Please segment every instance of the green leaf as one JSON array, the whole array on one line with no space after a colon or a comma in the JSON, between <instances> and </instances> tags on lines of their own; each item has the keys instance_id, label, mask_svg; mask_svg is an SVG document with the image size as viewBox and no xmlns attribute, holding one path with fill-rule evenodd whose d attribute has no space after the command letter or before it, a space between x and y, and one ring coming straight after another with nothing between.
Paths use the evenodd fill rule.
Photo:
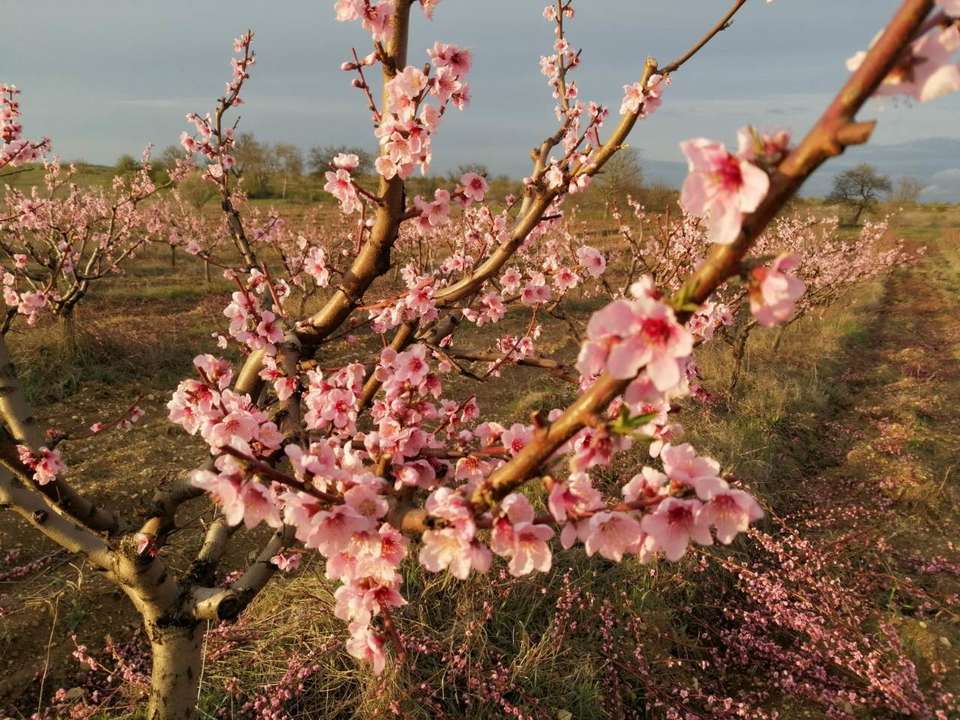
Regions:
<instances>
[{"instance_id":1,"label":"green leaf","mask_svg":"<svg viewBox=\"0 0 960 720\"><path fill-rule=\"evenodd\" d=\"M626 407L622 407L619 417L610 424L610 429L614 434L623 435L631 435L635 434L645 425L657 417L658 413L654 412L632 417Z\"/></svg>"}]
</instances>

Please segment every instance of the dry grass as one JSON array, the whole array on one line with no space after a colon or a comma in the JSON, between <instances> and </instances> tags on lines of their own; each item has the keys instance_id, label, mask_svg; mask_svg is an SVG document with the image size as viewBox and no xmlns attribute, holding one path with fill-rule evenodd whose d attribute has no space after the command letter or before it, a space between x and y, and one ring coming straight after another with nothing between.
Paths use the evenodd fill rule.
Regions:
<instances>
[{"instance_id":1,"label":"dry grass","mask_svg":"<svg viewBox=\"0 0 960 720\"><path fill-rule=\"evenodd\" d=\"M293 653L309 656L319 666L288 710L294 718L381 718L398 710L403 717L504 717L504 705L482 691L500 688L504 702L519 705L535 717L618 717L630 710L640 717L658 717L648 680L611 663L610 629L623 634L639 618L644 659L659 684L693 687L705 652L700 629L718 619L717 603L731 587L731 578L705 559L647 567L628 562L617 566L575 551L557 553L555 571L548 577L513 579L498 572L463 583L408 568L404 594L417 600L398 614L399 629L420 649L378 681L342 652L343 627L331 614L331 589L316 558L292 580L271 584L240 623L212 638L210 650L224 655L208 665L202 707L235 714L238 700L224 691L226 681L237 676L248 693L279 681ZM918 575L906 559L920 547L924 556L958 556L950 537L957 528L956 440L960 426L960 379L938 367L938 352L960 362L960 339L942 312L960 297L960 250L953 239L939 245L943 262L929 263L916 275L931 292L890 321L891 296L882 283L862 287L819 317L806 319L789 330L778 352L773 351L774 332L754 334L748 356L749 369L737 394L709 408L687 403L680 416L692 440L759 492L770 510L785 514L810 501L810 489L839 483L876 489L879 472L895 508L877 531L889 537L898 555L888 565L889 594L875 601L891 617L921 668L958 661L940 637L960 648L955 610L929 617L908 611L916 588L941 600L957 594L956 580L942 574ZM57 327L45 327L15 338L18 364L45 417L69 418L69 430L79 429L141 395L149 414L143 426L96 447L76 445L66 457L83 489L130 508L166 476L200 458L203 448L188 445L162 418L169 391L197 352L208 349L229 286L221 280L205 287L200 268L184 259L172 269L164 252L141 257L128 278L112 281L91 297L80 319L82 355L71 359L55 352ZM10 698L19 685L28 707L35 701L33 673L50 630L46 599L61 596L57 638L74 629L93 647L109 628L132 628L136 620L110 588L60 560L23 582L1 583L0 656L20 670L0 690ZM465 379L455 382L508 422L570 401L572 388L528 370L511 370L503 381L477 385ZM939 238L958 213L911 209L904 214L905 233L925 242ZM731 367L729 347L715 342L698 356L707 388L725 388ZM53 550L0 517L0 548L21 545L35 558ZM68 646L56 650L49 687L73 682ZM638 451L603 475L611 485L631 476L643 459ZM570 356L577 345L559 325L546 330L559 338L546 352ZM788 717L817 717L815 710L784 697L778 708ZM239 546L229 562L239 567L255 536ZM912 312L931 331L921 337L910 325ZM741 684L736 678L713 678L733 694ZM730 552L749 558L750 544L741 539ZM185 532L174 550L195 545L196 538ZM585 315L597 302L585 299L577 309ZM82 577L83 591L71 590Z\"/></svg>"}]
</instances>

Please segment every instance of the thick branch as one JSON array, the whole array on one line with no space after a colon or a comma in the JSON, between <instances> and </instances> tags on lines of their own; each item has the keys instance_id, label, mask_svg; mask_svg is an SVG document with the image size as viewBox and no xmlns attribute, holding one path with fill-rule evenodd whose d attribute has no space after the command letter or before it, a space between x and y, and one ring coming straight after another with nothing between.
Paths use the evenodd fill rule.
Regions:
<instances>
[{"instance_id":1,"label":"thick branch","mask_svg":"<svg viewBox=\"0 0 960 720\"><path fill-rule=\"evenodd\" d=\"M193 614L198 620L234 620L263 588L278 569L271 561L273 557L286 548L293 542L295 531L291 526L285 526L274 534L242 577L226 589L201 587L195 587L192 592L193 602Z\"/></svg>"},{"instance_id":2,"label":"thick branch","mask_svg":"<svg viewBox=\"0 0 960 720\"><path fill-rule=\"evenodd\" d=\"M377 208L373 226L369 236L337 289L321 310L297 328L298 337L305 346L316 346L345 321L375 279L390 270L390 254L405 212L405 193L404 182L398 175L388 180L381 175L378 194L381 201ZM406 66L411 0L399 0L396 5L390 37L386 47L387 57L382 58L384 90L382 104L384 114L391 111L389 96L385 85Z\"/></svg>"},{"instance_id":3,"label":"thick branch","mask_svg":"<svg viewBox=\"0 0 960 720\"><path fill-rule=\"evenodd\" d=\"M105 540L91 530L56 512L39 492L24 486L5 469L0 469L0 508L7 508L13 510L27 522L61 547L87 558L103 571L110 571L112 564L112 555L110 547Z\"/></svg>"},{"instance_id":4,"label":"thick branch","mask_svg":"<svg viewBox=\"0 0 960 720\"><path fill-rule=\"evenodd\" d=\"M8 352L4 337L0 335L0 415L14 441L35 451L45 443L44 433L23 393L13 364ZM59 508L94 531L115 532L119 527L118 520L112 512L98 506L82 495L58 477L52 482L37 487L45 495Z\"/></svg>"}]
</instances>

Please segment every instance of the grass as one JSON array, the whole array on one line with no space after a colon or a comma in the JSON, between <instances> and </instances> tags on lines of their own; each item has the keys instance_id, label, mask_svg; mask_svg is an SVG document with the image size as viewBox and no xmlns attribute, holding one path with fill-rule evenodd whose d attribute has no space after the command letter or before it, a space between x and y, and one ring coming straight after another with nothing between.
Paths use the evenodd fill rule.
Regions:
<instances>
[{"instance_id":1,"label":"grass","mask_svg":"<svg viewBox=\"0 0 960 720\"><path fill-rule=\"evenodd\" d=\"M536 717L618 717L614 694L641 716L657 717L656 702L648 695L650 684L610 666L605 630L619 634L630 617L643 619L643 655L655 668L659 683L698 683L697 662L707 650L698 640L701 627L722 619L714 604L731 590L731 577L717 566L688 561L678 566L645 567L630 563L615 565L571 551L557 554L553 573L548 579L475 578L465 583L433 578L414 568L406 575L406 593L418 601L403 614L402 627L429 649L372 691L368 674L349 665L324 670L338 678L335 694L358 717L375 717L395 702L405 717L501 717L505 706L477 700L482 694L450 666L452 658L466 658L483 684L496 668L509 679L506 702L521 704ZM774 514L789 513L810 500L801 487L812 478L850 472L869 480L873 459L858 466L847 459L871 451L871 443L830 436L835 423L851 422L868 390L885 393L898 374L895 368L870 366L852 385L847 370L870 352L885 321L886 288L879 281L860 288L821 316L804 320L789 330L778 353L773 350L774 333L759 333L752 339L746 380L736 395L715 408L688 407L680 414L691 441L712 453L759 494ZM250 623L269 630L251 640L252 654L280 656L304 642L302 611L317 619L330 607L330 585L317 574L309 571L292 583L274 585L251 611ZM911 618L904 607L876 600L902 632L907 651L921 669L921 681L931 683L930 662L942 662L943 641L930 639L944 630L939 622ZM698 355L707 387L724 387L730 371L729 349L715 342ZM570 399L560 389L535 388L517 397L509 407L514 418ZM941 463L944 438L912 437L911 464ZM915 522L908 505L901 505L899 527L888 534L898 549L929 540L928 527L908 539L905 527ZM330 697L330 686L309 688L298 705L300 717L325 717L318 709ZM826 717L809 704L784 695L775 704L785 718ZM248 687L269 682L269 676L239 659L219 672L239 676ZM327 647L336 641L339 628L313 624L307 647ZM929 487L921 487L914 501L950 514L951 507ZM617 465L610 479L621 482L644 461L640 451ZM596 620L606 600L617 605L610 626ZM557 610L569 599L570 586L577 588L576 610L569 616ZM720 684L732 693L749 683L729 677ZM751 556L748 542L740 541L732 550L735 556ZM557 633L562 625L580 628L559 642ZM900 566L888 569L909 584L909 573ZM615 691L610 685L610 674L620 675ZM953 246L946 245L946 256L955 257ZM952 277L952 262L943 272Z\"/></svg>"},{"instance_id":2,"label":"grass","mask_svg":"<svg viewBox=\"0 0 960 720\"><path fill-rule=\"evenodd\" d=\"M732 694L748 689L755 678L706 674L699 665L710 656L710 630L723 624L725 600L736 592L734 578L714 560L728 557L749 562L756 549L743 538L728 551L718 550L671 565L611 564L578 551L558 552L551 575L516 579L499 572L462 582L407 567L404 593L417 600L397 614L399 630L420 650L377 680L344 655L344 625L331 615L332 589L316 557L293 579L271 584L238 625L224 629L210 640L212 652L225 654L207 667L202 706L210 715L222 708L233 714L240 700L223 689L235 677L250 696L275 685L298 654L318 666L288 706L292 718L384 717L398 709L403 717L501 718L514 705L537 717L576 718L660 717L661 688L710 686ZM922 346L944 335L941 352L960 360L960 340L935 313L960 298L960 246L938 242L938 260L915 272L931 293L909 309L931 326L930 337L920 337L908 314L891 315L890 287L880 282L861 287L827 312L791 326L778 352L773 350L775 332L757 332L750 341L747 371L736 394L708 407L686 402L678 417L688 431L687 438L757 491L772 514L784 516L810 503L812 489L858 483L888 497L894 510L879 529L894 550L889 559L856 547L850 554L885 570L872 602L893 622L928 687L938 678L930 664L957 662L940 637L960 648L954 612L918 612L920 592L942 599L958 592L950 576L916 574L907 562L918 547L928 556L956 556L948 532L957 525L955 469L960 379L940 373ZM96 493L130 505L163 477L202 457L202 448L190 447L163 421L163 404L197 352L209 350L229 284L219 279L204 286L200 267L185 258L172 268L165 253L146 253L124 278L113 279L93 292L79 318L81 354L70 359L58 352L57 327L50 325L15 336L16 358L29 392L46 416L64 418L77 429L143 394L148 420L128 436L70 450L70 468ZM575 395L570 387L526 369L511 369L501 381L479 385L457 379L458 391L478 392L481 408L493 408L503 422L526 420L531 412L566 405ZM109 589L79 595L59 622L94 643ZM901 219L910 238L931 243L948 232L958 213L910 209ZM717 341L697 355L707 388L726 388L731 367L730 348ZM638 447L602 476L611 487L632 475L646 459ZM813 705L781 695L774 702L784 719L824 717ZM551 352L571 354L577 349L559 322L544 332L559 338ZM24 637L19 613L2 637L1 656ZM584 298L570 308L581 316L598 307L599 299ZM58 682L69 683L69 656L58 659ZM19 542L19 530L0 524L3 542ZM241 565L256 536L237 549L233 564ZM49 625L35 632L45 640Z\"/></svg>"}]
</instances>

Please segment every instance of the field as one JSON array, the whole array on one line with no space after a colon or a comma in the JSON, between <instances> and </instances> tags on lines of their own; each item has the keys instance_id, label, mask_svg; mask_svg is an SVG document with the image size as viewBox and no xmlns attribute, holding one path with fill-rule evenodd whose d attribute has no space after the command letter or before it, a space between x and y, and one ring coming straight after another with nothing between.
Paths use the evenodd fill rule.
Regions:
<instances>
[{"instance_id":1,"label":"field","mask_svg":"<svg viewBox=\"0 0 960 720\"><path fill-rule=\"evenodd\" d=\"M697 355L711 400L684 404L680 417L690 440L719 460L760 497L768 518L729 548L702 548L679 564L614 564L573 551L558 554L549 578L512 578L502 570L461 582L409 568L404 587L423 600L397 614L397 628L409 652L407 662L376 679L342 652L342 623L331 615L333 586L308 554L299 572L273 582L238 623L215 628L208 636L199 703L205 717L268 717L271 705L295 718L459 717L606 718L708 717L856 718L957 717L960 691L960 474L960 331L954 309L960 297L960 215L956 208L919 206L900 211L891 232L929 250L923 260L853 289L825 311L809 315L777 338L777 330L754 333L746 357L748 371L734 393L728 393L732 349L724 342L709 343ZM25 385L40 414L79 434L94 420L120 415L138 397L147 417L129 433L69 443L65 456L79 488L120 508L135 508L160 485L204 460L205 449L167 421L165 403L197 353L210 350L231 285L219 277L205 282L200 262L150 249L121 276L97 286L78 311L79 355L62 352L56 325L15 331L9 341ZM67 704L84 707L85 717L136 717L148 682L139 621L121 593L82 563L26 530L10 513L0 515L0 709L11 717L56 717ZM528 368L511 368L498 383L457 378L506 424L573 400L574 388ZM185 508L171 548L196 550L211 509ZM554 344L540 347L543 354L569 360L578 346L555 320ZM222 566L237 569L266 534L244 533ZM603 476L610 485L633 475L644 460L636 451ZM586 297L571 307L583 320L599 303ZM617 262L615 239L596 241ZM583 229L606 227L598 218ZM508 317L507 329L526 321Z\"/></svg>"}]
</instances>

